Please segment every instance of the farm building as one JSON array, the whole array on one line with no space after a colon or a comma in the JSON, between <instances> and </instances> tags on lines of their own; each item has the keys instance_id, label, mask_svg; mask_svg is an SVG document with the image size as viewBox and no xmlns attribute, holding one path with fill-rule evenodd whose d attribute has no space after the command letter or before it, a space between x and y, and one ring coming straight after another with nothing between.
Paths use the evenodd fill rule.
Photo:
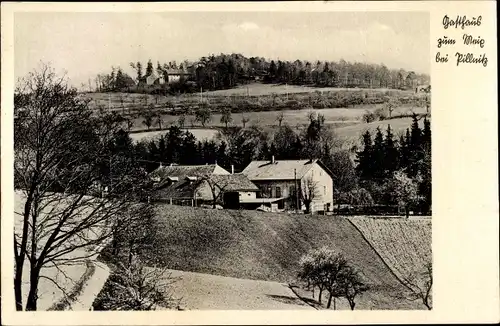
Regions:
<instances>
[{"instance_id":1,"label":"farm building","mask_svg":"<svg viewBox=\"0 0 500 326\"><path fill-rule=\"evenodd\" d=\"M247 200L247 204L259 204L270 205L272 210L291 209L295 208L301 197L305 199L310 198L311 202L310 208L312 212L325 211L331 211L333 208L333 185L332 172L319 160L275 160L274 155L270 161L252 161L242 172L251 181L260 188L261 198L252 199ZM306 208L303 199L299 205L302 211ZM295 191L298 187L299 192Z\"/></svg>"},{"instance_id":2,"label":"farm building","mask_svg":"<svg viewBox=\"0 0 500 326\"><path fill-rule=\"evenodd\" d=\"M185 79L189 79L190 78L192 74L189 72L182 69L169 69L165 71L168 77L167 83L173 83L178 82L182 79L181 78Z\"/></svg>"},{"instance_id":3,"label":"farm building","mask_svg":"<svg viewBox=\"0 0 500 326\"><path fill-rule=\"evenodd\" d=\"M164 77L162 76L160 76L153 71L151 74L145 77L145 83L148 85L161 85L165 83Z\"/></svg>"},{"instance_id":4,"label":"farm building","mask_svg":"<svg viewBox=\"0 0 500 326\"><path fill-rule=\"evenodd\" d=\"M160 167L149 175L155 183L155 192L152 199L153 201L166 202L181 205L197 206L208 203L213 203L214 197L216 201L225 207L238 209L241 198L255 198L259 188L254 184L243 174L233 174L216 164L210 165L182 166L175 165Z\"/></svg>"}]
</instances>

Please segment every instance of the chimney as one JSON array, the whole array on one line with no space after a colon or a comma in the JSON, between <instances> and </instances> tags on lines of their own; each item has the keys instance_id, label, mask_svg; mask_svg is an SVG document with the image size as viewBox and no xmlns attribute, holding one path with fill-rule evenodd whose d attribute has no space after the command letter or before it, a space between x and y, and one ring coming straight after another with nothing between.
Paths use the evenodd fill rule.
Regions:
<instances>
[{"instance_id":1,"label":"chimney","mask_svg":"<svg viewBox=\"0 0 500 326\"><path fill-rule=\"evenodd\" d=\"M234 174L234 165L231 165L231 174Z\"/></svg>"},{"instance_id":2,"label":"chimney","mask_svg":"<svg viewBox=\"0 0 500 326\"><path fill-rule=\"evenodd\" d=\"M275 164L275 159L274 155L272 155L271 162L273 164Z\"/></svg>"}]
</instances>

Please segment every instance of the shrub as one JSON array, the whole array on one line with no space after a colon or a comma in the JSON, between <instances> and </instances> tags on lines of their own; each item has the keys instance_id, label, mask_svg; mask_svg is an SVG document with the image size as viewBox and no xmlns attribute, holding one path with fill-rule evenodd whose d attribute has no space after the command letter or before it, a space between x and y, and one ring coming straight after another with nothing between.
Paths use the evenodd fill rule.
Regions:
<instances>
[{"instance_id":1,"label":"shrub","mask_svg":"<svg viewBox=\"0 0 500 326\"><path fill-rule=\"evenodd\" d=\"M367 110L363 115L362 118L363 121L367 123L370 123L376 120L377 116L372 112Z\"/></svg>"},{"instance_id":2,"label":"shrub","mask_svg":"<svg viewBox=\"0 0 500 326\"><path fill-rule=\"evenodd\" d=\"M136 260L129 266L119 263L117 270L111 274L93 304L94 310L123 310L128 311L151 310L155 310L159 308L172 308L180 303L175 300L169 291L169 287L177 281L165 268L161 269L153 268L145 268L140 260Z\"/></svg>"},{"instance_id":3,"label":"shrub","mask_svg":"<svg viewBox=\"0 0 500 326\"><path fill-rule=\"evenodd\" d=\"M388 115L387 113L387 109L383 107L380 107L375 110L374 114L377 119L381 121L386 120Z\"/></svg>"}]
</instances>

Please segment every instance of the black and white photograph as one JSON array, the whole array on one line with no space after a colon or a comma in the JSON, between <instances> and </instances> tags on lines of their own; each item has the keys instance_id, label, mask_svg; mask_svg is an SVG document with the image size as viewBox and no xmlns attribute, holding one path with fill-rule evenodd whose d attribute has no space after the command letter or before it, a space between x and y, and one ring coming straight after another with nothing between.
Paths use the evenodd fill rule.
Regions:
<instances>
[{"instance_id":1,"label":"black and white photograph","mask_svg":"<svg viewBox=\"0 0 500 326\"><path fill-rule=\"evenodd\" d=\"M431 127L433 109L430 73L430 17L428 12L241 12L189 11L181 12L19 12L14 15L14 273L13 286L16 311L287 310L433 310Z\"/></svg>"}]
</instances>

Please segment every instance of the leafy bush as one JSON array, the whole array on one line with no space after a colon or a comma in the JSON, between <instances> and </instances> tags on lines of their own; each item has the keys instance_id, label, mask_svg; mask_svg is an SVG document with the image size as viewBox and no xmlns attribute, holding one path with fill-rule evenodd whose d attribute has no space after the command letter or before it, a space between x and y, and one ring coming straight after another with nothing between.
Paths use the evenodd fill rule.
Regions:
<instances>
[{"instance_id":1,"label":"leafy bush","mask_svg":"<svg viewBox=\"0 0 500 326\"><path fill-rule=\"evenodd\" d=\"M123 310L127 311L152 310L156 310L160 308L172 308L180 303L169 293L169 287L178 280L172 277L165 268L160 269L156 268L146 268L138 259L129 266L119 263L117 270L111 274L93 304L94 310Z\"/></svg>"},{"instance_id":2,"label":"leafy bush","mask_svg":"<svg viewBox=\"0 0 500 326\"><path fill-rule=\"evenodd\" d=\"M376 120L377 116L374 113L367 110L363 115L362 118L363 121L367 123L370 123Z\"/></svg>"},{"instance_id":3,"label":"leafy bush","mask_svg":"<svg viewBox=\"0 0 500 326\"><path fill-rule=\"evenodd\" d=\"M343 297L348 300L351 310L354 310L355 304L355 297L368 289L362 280L358 271L352 266L348 262L342 254L323 247L319 249L313 250L301 257L299 263L300 267L300 271L298 275L299 280L303 282L309 290L319 288L319 303L321 304L323 290L328 292L328 299L327 308L330 308L333 299ZM334 302L334 310L335 308L335 300Z\"/></svg>"}]
</instances>

